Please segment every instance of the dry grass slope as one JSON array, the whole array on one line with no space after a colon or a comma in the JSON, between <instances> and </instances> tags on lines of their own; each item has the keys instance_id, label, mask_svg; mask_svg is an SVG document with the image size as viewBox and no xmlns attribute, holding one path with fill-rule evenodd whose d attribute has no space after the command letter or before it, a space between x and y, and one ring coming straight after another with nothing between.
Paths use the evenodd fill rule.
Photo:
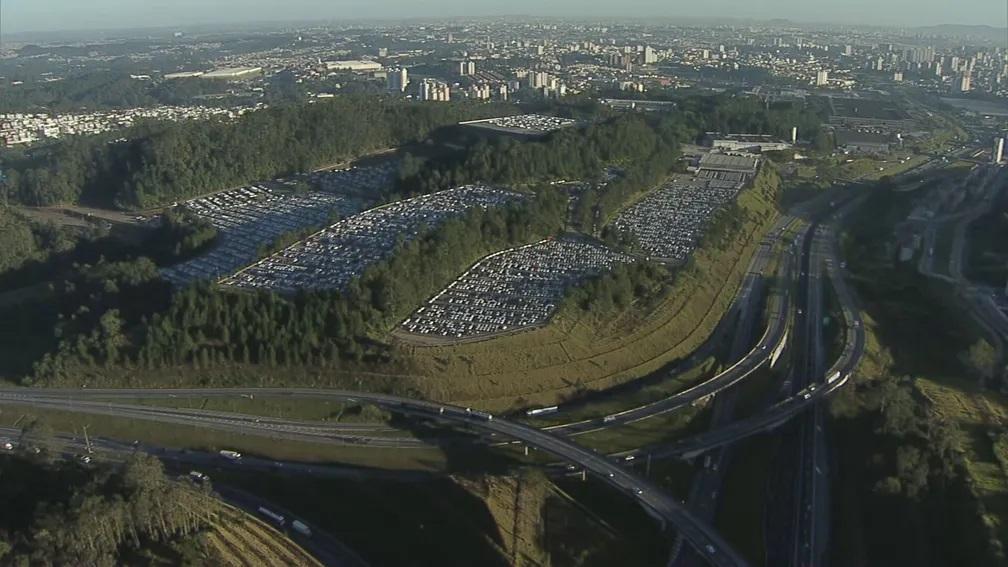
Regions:
<instances>
[{"instance_id":1,"label":"dry grass slope","mask_svg":"<svg viewBox=\"0 0 1008 567\"><path fill-rule=\"evenodd\" d=\"M774 202L779 181L774 171L766 170L756 184L741 193L738 204L746 212L745 221L724 249L708 246L697 251L692 265L681 272L671 292L655 303L601 322L592 317L561 314L548 327L484 342L450 346L400 346L412 369L411 375L418 390L429 397L498 410L525 404L551 404L582 391L606 389L650 373L698 348L710 335L730 305L759 242L778 217Z\"/></svg>"},{"instance_id":2,"label":"dry grass slope","mask_svg":"<svg viewBox=\"0 0 1008 567\"><path fill-rule=\"evenodd\" d=\"M517 476L498 477L494 476L483 477L477 480L457 479L460 485L485 501L488 509L499 529L502 544L497 546L510 565L529 567L547 567L550 563L548 555L543 546L543 534L542 511L549 493L550 481L534 471Z\"/></svg>"},{"instance_id":3,"label":"dry grass slope","mask_svg":"<svg viewBox=\"0 0 1008 567\"><path fill-rule=\"evenodd\" d=\"M321 563L284 535L258 519L234 508L224 505L224 510L208 535L210 546L220 564L245 567L262 567L276 565L304 567L321 567Z\"/></svg>"}]
</instances>

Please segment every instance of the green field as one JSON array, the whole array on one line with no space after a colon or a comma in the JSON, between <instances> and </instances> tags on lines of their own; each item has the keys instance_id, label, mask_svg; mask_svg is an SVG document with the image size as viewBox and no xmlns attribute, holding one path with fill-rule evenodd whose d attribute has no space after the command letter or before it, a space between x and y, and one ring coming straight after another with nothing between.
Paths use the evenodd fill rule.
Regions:
<instances>
[{"instance_id":1,"label":"green field","mask_svg":"<svg viewBox=\"0 0 1008 567\"><path fill-rule=\"evenodd\" d=\"M284 398L257 397L253 399L245 398L195 398L130 399L116 398L116 403L159 407L213 411L303 421L309 421L325 423L351 423L387 425L392 418L390 413L371 405L352 404L336 401L309 399L299 400Z\"/></svg>"},{"instance_id":2,"label":"green field","mask_svg":"<svg viewBox=\"0 0 1008 567\"><path fill-rule=\"evenodd\" d=\"M280 440L173 424L169 426L152 421L57 411L0 404L0 427L17 427L29 417L41 418L56 431L70 433L82 439L85 426L90 437L103 437L125 441L138 440L146 444L170 448L213 451L227 449L271 459L407 470L442 470L449 464L449 458L442 449L435 448L397 449L376 449L350 445L319 444L300 441Z\"/></svg>"}]
</instances>

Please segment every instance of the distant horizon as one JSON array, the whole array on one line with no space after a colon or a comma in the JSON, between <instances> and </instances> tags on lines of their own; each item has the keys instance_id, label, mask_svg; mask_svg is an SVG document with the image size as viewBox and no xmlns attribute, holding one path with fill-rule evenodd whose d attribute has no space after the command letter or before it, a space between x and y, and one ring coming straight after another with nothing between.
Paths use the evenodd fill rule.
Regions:
<instances>
[{"instance_id":1,"label":"distant horizon","mask_svg":"<svg viewBox=\"0 0 1008 567\"><path fill-rule=\"evenodd\" d=\"M620 13L606 13L612 4L594 6L571 0L556 0L547 6L531 4L528 0L515 0L508 4L506 13L497 11L478 0L435 0L425 5L399 0L350 0L343 2L320 0L219 0L212 2L192 0L92 0L85 4L75 0L0 0L0 30L8 40L15 36L112 32L276 25L411 22L501 18L628 22L643 20L669 22L733 22L770 23L780 20L803 26L849 26L905 29L957 26L1008 31L1008 15L1004 6L990 6L992 0L961 0L952 7L940 0L888 0L883 4L870 0L849 0L841 6L833 2L803 2L799 0L714 0L702 7L692 3L680 8L675 1L643 0L626 0ZM858 21L871 13L870 21Z\"/></svg>"}]
</instances>

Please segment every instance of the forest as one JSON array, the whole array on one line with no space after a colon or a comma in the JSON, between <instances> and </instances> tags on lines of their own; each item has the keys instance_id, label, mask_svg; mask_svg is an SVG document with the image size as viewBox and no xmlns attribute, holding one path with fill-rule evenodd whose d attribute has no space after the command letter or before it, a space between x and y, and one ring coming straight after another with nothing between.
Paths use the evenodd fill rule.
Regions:
<instances>
[{"instance_id":1,"label":"forest","mask_svg":"<svg viewBox=\"0 0 1008 567\"><path fill-rule=\"evenodd\" d=\"M433 105L375 98L348 96L308 105L278 107L250 113L234 121L218 121L140 124L128 132L86 137L74 137L22 153L7 153L3 163L10 195L26 205L49 205L59 203L82 203L94 206L127 209L144 209L168 204L205 193L346 162L361 155L419 140L438 128L466 120L515 112L511 106L463 104Z\"/></svg>"},{"instance_id":2,"label":"forest","mask_svg":"<svg viewBox=\"0 0 1008 567\"><path fill-rule=\"evenodd\" d=\"M25 427L14 454L0 455L0 536L0 565L62 565L81 564L83 557L89 565L121 565L158 560L172 564L198 564L207 557L201 535L215 516L214 499L188 482L169 481L159 460L141 453L132 455L124 464L95 464L86 466L73 461L57 460L49 446L38 444L44 438L53 439L43 423L31 422Z\"/></svg>"}]
</instances>

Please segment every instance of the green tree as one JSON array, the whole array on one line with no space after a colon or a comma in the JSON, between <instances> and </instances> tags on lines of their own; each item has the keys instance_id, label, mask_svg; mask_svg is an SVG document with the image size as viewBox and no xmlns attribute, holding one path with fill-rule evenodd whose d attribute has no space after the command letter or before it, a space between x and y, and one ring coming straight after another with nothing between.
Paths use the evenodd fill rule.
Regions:
<instances>
[{"instance_id":1,"label":"green tree","mask_svg":"<svg viewBox=\"0 0 1008 567\"><path fill-rule=\"evenodd\" d=\"M965 367L973 374L982 380L987 381L995 376L997 369L997 352L986 340L979 339L971 345L967 351L960 354L960 360Z\"/></svg>"}]
</instances>

